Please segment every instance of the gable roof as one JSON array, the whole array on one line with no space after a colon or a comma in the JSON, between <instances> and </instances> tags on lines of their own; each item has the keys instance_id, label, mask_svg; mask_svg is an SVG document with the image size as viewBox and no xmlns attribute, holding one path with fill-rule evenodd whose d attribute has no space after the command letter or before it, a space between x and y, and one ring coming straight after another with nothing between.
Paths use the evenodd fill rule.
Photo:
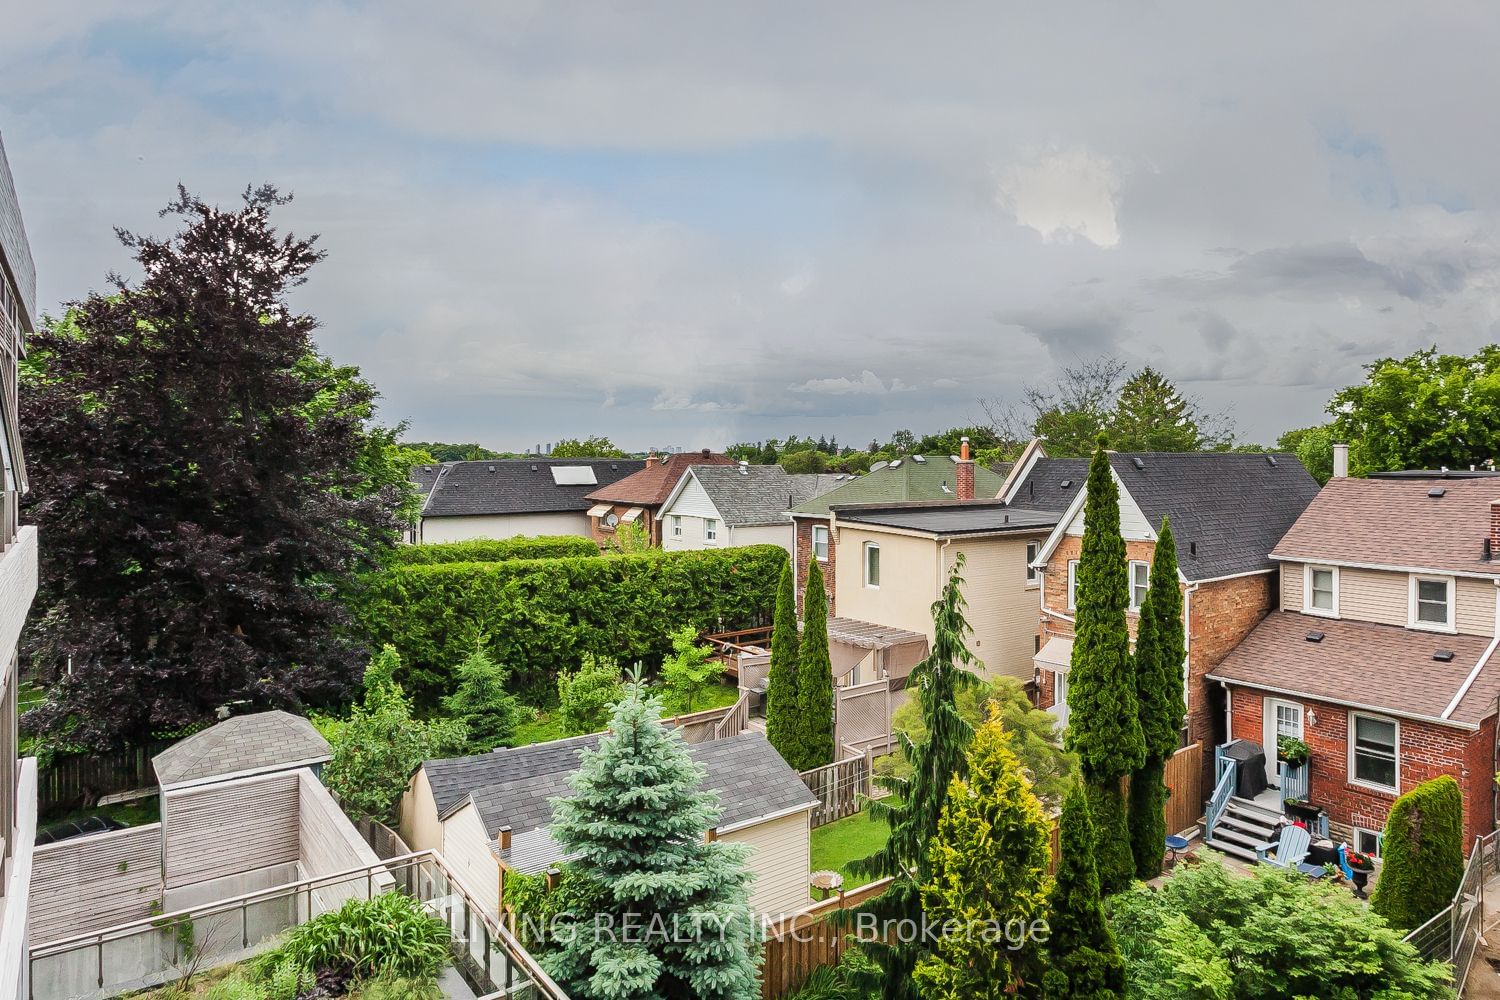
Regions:
<instances>
[{"instance_id":1,"label":"gable roof","mask_svg":"<svg viewBox=\"0 0 1500 1000\"><path fill-rule=\"evenodd\" d=\"M1273 611L1209 673L1208 679L1398 715L1472 728L1493 712L1500 689L1500 666L1487 664L1494 642L1490 637L1429 633L1386 624L1306 616L1295 612ZM1440 649L1455 653L1450 662L1437 661L1432 656ZM1317 643L1306 639L1310 630L1324 634Z\"/></svg>"},{"instance_id":2,"label":"gable roof","mask_svg":"<svg viewBox=\"0 0 1500 1000\"><path fill-rule=\"evenodd\" d=\"M464 516L586 511L590 505L588 494L644 468L642 459L554 459L539 458L480 460L445 463L429 492L422 511L422 517Z\"/></svg>"},{"instance_id":3,"label":"gable roof","mask_svg":"<svg viewBox=\"0 0 1500 1000\"><path fill-rule=\"evenodd\" d=\"M444 469L444 463L431 464L414 466L409 475L409 480L415 484L418 494L424 498L428 496Z\"/></svg>"},{"instance_id":4,"label":"gable roof","mask_svg":"<svg viewBox=\"0 0 1500 1000\"><path fill-rule=\"evenodd\" d=\"M152 764L160 786L167 787L223 776L325 762L332 756L330 746L308 720L283 711L274 711L231 717L182 740L153 757Z\"/></svg>"},{"instance_id":5,"label":"gable roof","mask_svg":"<svg viewBox=\"0 0 1500 1000\"><path fill-rule=\"evenodd\" d=\"M1495 561L1484 560L1485 540L1490 534L1491 504L1500 500L1500 478L1446 478L1436 475L1432 478L1331 479L1273 548L1272 558L1439 571L1492 577L1500 575L1500 552L1493 553ZM1428 495L1441 489L1442 496Z\"/></svg>"},{"instance_id":6,"label":"gable roof","mask_svg":"<svg viewBox=\"0 0 1500 1000\"><path fill-rule=\"evenodd\" d=\"M508 861L517 871L536 872L561 859L562 851L546 830L552 820L551 798L571 796L568 780L577 769L581 751L596 749L602 734L586 736L447 761L424 763L441 819L449 817L469 803L476 809L488 839L495 839L501 826L511 826L512 838ZM750 731L734 737L688 746L689 753L705 770L703 788L718 793L721 809L718 830L726 831L760 819L816 805L817 799L759 731ZM495 775L504 775L501 779L473 785Z\"/></svg>"},{"instance_id":7,"label":"gable roof","mask_svg":"<svg viewBox=\"0 0 1500 1000\"><path fill-rule=\"evenodd\" d=\"M736 464L735 459L703 448L701 451L670 454L655 463L648 460L642 469L611 484L598 489L588 495L591 500L656 508L664 503L688 468L702 466L728 466Z\"/></svg>"},{"instance_id":8,"label":"gable roof","mask_svg":"<svg viewBox=\"0 0 1500 1000\"><path fill-rule=\"evenodd\" d=\"M1165 516L1171 518L1181 577L1190 582L1274 570L1270 552L1317 494L1317 484L1294 455L1256 453L1192 452L1188 453L1109 453L1110 466L1126 500L1133 502L1149 525L1152 539ZM1039 554L1038 563L1048 559L1083 507L1086 487L1074 499Z\"/></svg>"},{"instance_id":9,"label":"gable roof","mask_svg":"<svg viewBox=\"0 0 1500 1000\"><path fill-rule=\"evenodd\" d=\"M673 505L690 480L697 480L728 526L744 526L774 524L790 524L786 514L793 506L832 490L841 480L834 476L811 474L787 474L780 465L693 466L674 488L662 507L661 517Z\"/></svg>"},{"instance_id":10,"label":"gable roof","mask_svg":"<svg viewBox=\"0 0 1500 1000\"><path fill-rule=\"evenodd\" d=\"M875 505L906 501L955 499L954 488L956 469L953 456L909 456L846 482L829 492L800 503L792 509L793 515L828 517L832 505ZM998 494L1005 478L984 466L975 464L975 497L990 498Z\"/></svg>"},{"instance_id":11,"label":"gable roof","mask_svg":"<svg viewBox=\"0 0 1500 1000\"><path fill-rule=\"evenodd\" d=\"M1039 455L1018 481L1012 484L1007 501L1016 506L1029 509L1051 511L1062 514L1082 491L1089 464L1088 459L1074 458L1055 458Z\"/></svg>"}]
</instances>

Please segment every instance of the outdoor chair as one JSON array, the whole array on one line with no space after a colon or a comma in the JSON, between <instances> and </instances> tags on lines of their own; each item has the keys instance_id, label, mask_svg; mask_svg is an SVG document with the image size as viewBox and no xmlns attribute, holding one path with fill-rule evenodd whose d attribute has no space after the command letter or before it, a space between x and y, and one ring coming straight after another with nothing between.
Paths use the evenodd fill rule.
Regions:
<instances>
[{"instance_id":1,"label":"outdoor chair","mask_svg":"<svg viewBox=\"0 0 1500 1000\"><path fill-rule=\"evenodd\" d=\"M1275 866L1297 870L1308 854L1310 845L1310 835L1308 830L1302 827L1290 824L1281 828L1279 840L1257 845L1255 849L1258 862L1270 864Z\"/></svg>"}]
</instances>

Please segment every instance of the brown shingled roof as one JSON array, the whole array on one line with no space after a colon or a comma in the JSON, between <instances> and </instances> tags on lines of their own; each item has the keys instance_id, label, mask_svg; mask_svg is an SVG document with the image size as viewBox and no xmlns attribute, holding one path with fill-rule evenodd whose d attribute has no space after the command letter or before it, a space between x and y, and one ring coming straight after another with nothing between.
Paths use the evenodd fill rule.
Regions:
<instances>
[{"instance_id":1,"label":"brown shingled roof","mask_svg":"<svg viewBox=\"0 0 1500 1000\"><path fill-rule=\"evenodd\" d=\"M1500 479L1371 479L1335 478L1326 485L1272 551L1273 558L1430 570L1500 577L1500 551L1493 563L1483 560L1484 541L1489 531L1491 501L1500 501ZM1443 496L1429 496L1429 492L1441 489Z\"/></svg>"},{"instance_id":2,"label":"brown shingled roof","mask_svg":"<svg viewBox=\"0 0 1500 1000\"><path fill-rule=\"evenodd\" d=\"M1395 626L1282 612L1270 613L1209 675L1208 679L1353 706L1394 715L1439 721L1493 640L1483 636L1427 633ZM1500 663L1487 663L1445 721L1472 728L1495 710L1495 700L1500 691ZM1432 657L1440 649L1454 652L1451 662L1439 662ZM1325 634L1319 642L1308 641L1307 634L1314 631Z\"/></svg>"},{"instance_id":3,"label":"brown shingled roof","mask_svg":"<svg viewBox=\"0 0 1500 1000\"><path fill-rule=\"evenodd\" d=\"M675 453L611 484L588 494L589 500L653 507L660 506L689 467L701 465L721 466L737 464L731 457L705 449L701 451Z\"/></svg>"}]
</instances>

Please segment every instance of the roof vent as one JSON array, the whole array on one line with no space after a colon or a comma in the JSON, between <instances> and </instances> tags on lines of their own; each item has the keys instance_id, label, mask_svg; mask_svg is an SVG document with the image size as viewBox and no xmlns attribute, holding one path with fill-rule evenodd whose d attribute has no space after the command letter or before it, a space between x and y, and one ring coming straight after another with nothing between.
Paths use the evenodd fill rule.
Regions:
<instances>
[{"instance_id":1,"label":"roof vent","mask_svg":"<svg viewBox=\"0 0 1500 1000\"><path fill-rule=\"evenodd\" d=\"M876 472L887 467L889 463L885 461L879 461L872 464L869 471L872 472Z\"/></svg>"},{"instance_id":2,"label":"roof vent","mask_svg":"<svg viewBox=\"0 0 1500 1000\"><path fill-rule=\"evenodd\" d=\"M488 473L495 473L497 468L493 465L488 465Z\"/></svg>"},{"instance_id":3,"label":"roof vent","mask_svg":"<svg viewBox=\"0 0 1500 1000\"><path fill-rule=\"evenodd\" d=\"M1436 661L1445 663L1453 661L1455 653L1450 650L1440 649L1435 651L1432 658Z\"/></svg>"},{"instance_id":4,"label":"roof vent","mask_svg":"<svg viewBox=\"0 0 1500 1000\"><path fill-rule=\"evenodd\" d=\"M618 464L612 462L610 467L612 471L618 471Z\"/></svg>"},{"instance_id":5,"label":"roof vent","mask_svg":"<svg viewBox=\"0 0 1500 1000\"><path fill-rule=\"evenodd\" d=\"M1446 491L1443 487L1434 487L1428 490L1427 496L1431 498L1440 498L1444 496Z\"/></svg>"},{"instance_id":6,"label":"roof vent","mask_svg":"<svg viewBox=\"0 0 1500 1000\"><path fill-rule=\"evenodd\" d=\"M1273 468L1277 467L1277 460L1275 456L1267 453L1266 460L1269 466Z\"/></svg>"},{"instance_id":7,"label":"roof vent","mask_svg":"<svg viewBox=\"0 0 1500 1000\"><path fill-rule=\"evenodd\" d=\"M899 467L902 463L903 459L897 459L889 463L889 467L894 468Z\"/></svg>"},{"instance_id":8,"label":"roof vent","mask_svg":"<svg viewBox=\"0 0 1500 1000\"><path fill-rule=\"evenodd\" d=\"M747 460L741 460L738 464L739 475L748 475L748 470L749 464Z\"/></svg>"},{"instance_id":9,"label":"roof vent","mask_svg":"<svg viewBox=\"0 0 1500 1000\"><path fill-rule=\"evenodd\" d=\"M1305 637L1306 641L1316 643L1321 642L1325 637L1325 632L1313 630L1307 632Z\"/></svg>"},{"instance_id":10,"label":"roof vent","mask_svg":"<svg viewBox=\"0 0 1500 1000\"><path fill-rule=\"evenodd\" d=\"M1069 489L1072 485L1072 479L1065 479L1061 481L1060 486L1061 489Z\"/></svg>"},{"instance_id":11,"label":"roof vent","mask_svg":"<svg viewBox=\"0 0 1500 1000\"><path fill-rule=\"evenodd\" d=\"M1139 457L1132 457L1132 464L1139 470L1145 470L1145 462Z\"/></svg>"},{"instance_id":12,"label":"roof vent","mask_svg":"<svg viewBox=\"0 0 1500 1000\"><path fill-rule=\"evenodd\" d=\"M946 494L952 494L953 492L945 479L940 485L942 492Z\"/></svg>"},{"instance_id":13,"label":"roof vent","mask_svg":"<svg viewBox=\"0 0 1500 1000\"><path fill-rule=\"evenodd\" d=\"M534 472L538 471L538 467L535 463L530 466L530 470Z\"/></svg>"},{"instance_id":14,"label":"roof vent","mask_svg":"<svg viewBox=\"0 0 1500 1000\"><path fill-rule=\"evenodd\" d=\"M1189 546L1189 553L1191 557L1196 557L1197 553L1197 541L1190 541Z\"/></svg>"}]
</instances>

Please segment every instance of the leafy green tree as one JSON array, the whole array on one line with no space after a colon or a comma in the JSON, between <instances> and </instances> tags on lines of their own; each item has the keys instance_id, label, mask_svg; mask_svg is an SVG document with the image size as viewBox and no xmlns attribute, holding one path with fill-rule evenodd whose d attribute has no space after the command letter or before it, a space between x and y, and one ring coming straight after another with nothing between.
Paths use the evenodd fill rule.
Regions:
<instances>
[{"instance_id":1,"label":"leafy green tree","mask_svg":"<svg viewBox=\"0 0 1500 1000\"><path fill-rule=\"evenodd\" d=\"M779 463L788 474L805 474L826 472L830 464L828 456L825 452L813 449L793 452L783 452L780 457Z\"/></svg>"},{"instance_id":2,"label":"leafy green tree","mask_svg":"<svg viewBox=\"0 0 1500 1000\"><path fill-rule=\"evenodd\" d=\"M1131 661L1126 613L1128 602L1128 567L1120 524L1118 490L1102 443L1093 456L1087 478L1082 549L1077 574L1075 638L1071 657L1068 700L1070 712L1064 745L1079 757L1098 838L1096 853L1101 883L1107 894L1127 887L1135 872L1121 779L1143 764L1146 752Z\"/></svg>"},{"instance_id":3,"label":"leafy green tree","mask_svg":"<svg viewBox=\"0 0 1500 1000\"><path fill-rule=\"evenodd\" d=\"M1068 791L1078 781L1078 762L1062 746L1056 718L1049 712L1034 708L1021 680L1007 676L998 676L960 690L955 699L963 721L976 728L984 722L992 708L999 713L999 719L1038 799L1050 810L1059 810ZM904 702L892 715L892 730L903 733L914 745L924 742L927 736L920 705L915 699ZM910 764L894 755L888 755L875 760L876 773L910 777Z\"/></svg>"},{"instance_id":4,"label":"leafy green tree","mask_svg":"<svg viewBox=\"0 0 1500 1000\"><path fill-rule=\"evenodd\" d=\"M407 442L405 447L429 454L435 462L461 461L495 459L509 457L510 453L497 452L483 447L476 443L462 444L454 444L438 442Z\"/></svg>"},{"instance_id":5,"label":"leafy green tree","mask_svg":"<svg viewBox=\"0 0 1500 1000\"><path fill-rule=\"evenodd\" d=\"M462 754L469 738L466 727L460 722L444 719L423 722L412 717L411 704L394 678L401 661L393 648L387 645L372 659L366 673L364 701L353 708L350 719L337 731L332 742L332 757L323 772L323 783L338 797L343 807L352 813L389 823L395 820L396 808L413 771L424 761Z\"/></svg>"},{"instance_id":6,"label":"leafy green tree","mask_svg":"<svg viewBox=\"0 0 1500 1000\"><path fill-rule=\"evenodd\" d=\"M1331 424L1317 426L1287 431L1278 438L1276 450L1295 454L1310 474L1321 484L1326 484L1332 475L1332 446L1334 442L1334 430Z\"/></svg>"},{"instance_id":7,"label":"leafy green tree","mask_svg":"<svg viewBox=\"0 0 1500 1000\"><path fill-rule=\"evenodd\" d=\"M1204 419L1192 402L1182 395L1176 386L1155 369L1147 365L1123 384L1108 423L1110 438L1117 450L1143 452L1188 452L1228 446L1231 435L1205 430Z\"/></svg>"},{"instance_id":8,"label":"leafy green tree","mask_svg":"<svg viewBox=\"0 0 1500 1000\"><path fill-rule=\"evenodd\" d=\"M922 996L942 1000L1003 1000L1040 978L1040 946L1031 934L1034 923L1044 926L1050 853L1047 821L996 712L992 709L989 719L977 728L967 754L966 776L952 780L929 851L929 874L920 891L926 916L934 925L954 921L969 931L939 936L932 951L917 962L914 975ZM1006 928L1012 938L1002 943L974 929L982 927ZM1080 844L1086 859L1088 844Z\"/></svg>"},{"instance_id":9,"label":"leafy green tree","mask_svg":"<svg viewBox=\"0 0 1500 1000\"><path fill-rule=\"evenodd\" d=\"M464 724L468 732L468 750L474 753L486 752L506 744L521 716L522 709L517 699L506 690L509 671L495 662L486 654L482 643L477 643L475 649L455 670L459 683L457 691L444 699L444 709L449 716Z\"/></svg>"},{"instance_id":10,"label":"leafy green tree","mask_svg":"<svg viewBox=\"0 0 1500 1000\"><path fill-rule=\"evenodd\" d=\"M893 433L889 443L889 450L898 456L905 456L915 453L917 438L910 429L900 429Z\"/></svg>"},{"instance_id":11,"label":"leafy green tree","mask_svg":"<svg viewBox=\"0 0 1500 1000\"><path fill-rule=\"evenodd\" d=\"M613 536L607 545L611 551L621 553L637 553L648 552L653 549L647 529L634 522L621 522L616 527Z\"/></svg>"},{"instance_id":12,"label":"leafy green tree","mask_svg":"<svg viewBox=\"0 0 1500 1000\"><path fill-rule=\"evenodd\" d=\"M716 685L723 674L723 668L718 662L710 659L710 649L698 643L698 631L691 626L686 626L671 633L672 652L663 663L660 676L663 689L662 697L668 711L677 714L693 712L701 703L708 690Z\"/></svg>"},{"instance_id":13,"label":"leafy green tree","mask_svg":"<svg viewBox=\"0 0 1500 1000\"><path fill-rule=\"evenodd\" d=\"M1130 785L1129 823L1136 876L1147 881L1161 874L1166 831L1164 810L1168 792L1164 782L1165 765L1179 745L1185 713L1183 667L1186 657L1186 641L1176 548L1169 519L1163 518L1151 565L1147 596L1139 612L1136 648L1133 660L1136 693L1146 754L1143 764L1133 772Z\"/></svg>"},{"instance_id":14,"label":"leafy green tree","mask_svg":"<svg viewBox=\"0 0 1500 1000\"><path fill-rule=\"evenodd\" d=\"M564 439L553 445L549 458L613 458L626 457L626 453L615 446L609 438L601 436L591 436L585 439Z\"/></svg>"},{"instance_id":15,"label":"leafy green tree","mask_svg":"<svg viewBox=\"0 0 1500 1000\"><path fill-rule=\"evenodd\" d=\"M1248 875L1232 874L1217 862L1180 867L1157 890L1143 885L1106 899L1105 907L1127 970L1128 996L1135 1000L1279 1000L1295 997L1334 1000L1441 1000L1454 997L1449 966L1423 962L1413 945L1340 885L1267 866L1257 866Z\"/></svg>"},{"instance_id":16,"label":"leafy green tree","mask_svg":"<svg viewBox=\"0 0 1500 1000\"><path fill-rule=\"evenodd\" d=\"M934 637L928 656L914 669L907 682L921 708L927 740L917 745L898 731L898 752L910 766L908 776L890 775L876 779L889 796L871 801L867 807L873 818L887 823L891 833L885 845L873 854L848 865L855 875L872 879L889 876L895 879L888 891L859 909L889 929L904 921L922 921L921 887L932 879L929 852L953 779L966 777L968 747L974 730L958 711L958 693L980 681L973 669L977 661L965 644L972 631L964 615L966 603L962 595L964 556L958 553L940 597L933 605ZM928 944L921 938L903 941L898 938L888 941L876 939L860 941L880 972L858 978L860 985L889 1000L916 1000L918 993L912 976L919 960L928 953Z\"/></svg>"},{"instance_id":17,"label":"leafy green tree","mask_svg":"<svg viewBox=\"0 0 1500 1000\"><path fill-rule=\"evenodd\" d=\"M1047 970L1044 979L1045 995L1056 1000L1115 1000L1125 995L1125 968L1104 913L1093 849L1095 834L1085 791L1077 784L1069 791L1060 820L1058 870L1049 898L1050 910Z\"/></svg>"},{"instance_id":18,"label":"leafy green tree","mask_svg":"<svg viewBox=\"0 0 1500 1000\"><path fill-rule=\"evenodd\" d=\"M814 560L810 564L804 599L804 626L800 644L798 668L796 673L799 759L791 765L800 772L832 763L834 756L834 698L827 626L827 600L821 566Z\"/></svg>"},{"instance_id":19,"label":"leafy green tree","mask_svg":"<svg viewBox=\"0 0 1500 1000\"><path fill-rule=\"evenodd\" d=\"M593 920L586 916L559 949L542 960L571 996L584 1000L753 1000L761 995L757 976L758 932L750 907L746 846L704 838L722 815L715 795L701 789L705 771L690 755L679 733L660 724L660 705L635 686L616 708L608 731L595 750L581 753L579 770L570 780L574 795L554 800L553 835L603 896ZM627 920L637 928L663 927L671 933L621 934ZM613 927L617 933L597 933L599 926Z\"/></svg>"},{"instance_id":20,"label":"leafy green tree","mask_svg":"<svg viewBox=\"0 0 1500 1000\"><path fill-rule=\"evenodd\" d=\"M778 587L773 625L766 703L766 723L768 740L786 760L800 759L800 725L797 710L797 669L800 656L800 640L795 598L795 574L789 561L783 567Z\"/></svg>"},{"instance_id":21,"label":"leafy green tree","mask_svg":"<svg viewBox=\"0 0 1500 1000\"><path fill-rule=\"evenodd\" d=\"M1460 787L1453 777L1446 775L1421 783L1398 798L1389 812L1382 842L1382 869L1371 899L1371 909L1397 928L1410 930L1420 926L1447 906L1458 890L1465 866L1462 819L1463 802Z\"/></svg>"},{"instance_id":22,"label":"leafy green tree","mask_svg":"<svg viewBox=\"0 0 1500 1000\"><path fill-rule=\"evenodd\" d=\"M564 732L570 736L600 732L607 723L614 705L620 701L625 693L618 664L607 658L586 654L576 669L560 673L557 680L559 703L557 718Z\"/></svg>"}]
</instances>

